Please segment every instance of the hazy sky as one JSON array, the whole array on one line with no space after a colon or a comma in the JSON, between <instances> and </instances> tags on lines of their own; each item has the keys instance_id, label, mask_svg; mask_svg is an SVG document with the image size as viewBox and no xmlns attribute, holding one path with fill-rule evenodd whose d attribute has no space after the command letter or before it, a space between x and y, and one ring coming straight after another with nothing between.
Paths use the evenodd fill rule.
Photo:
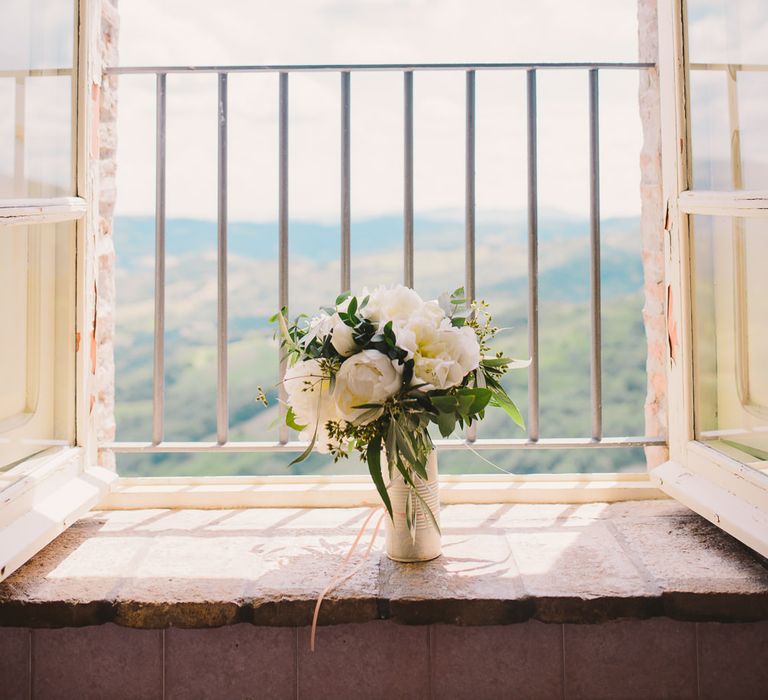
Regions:
<instances>
[{"instance_id":1,"label":"hazy sky","mask_svg":"<svg viewBox=\"0 0 768 700\"><path fill-rule=\"evenodd\" d=\"M305 0L279 3L227 0L214 4L197 0L136 0L121 3L120 58L122 65L398 62L637 60L636 0L588 0L576 3L558 0L461 2L453 0ZM353 218L399 211L402 205L402 74L353 74L352 79L352 198ZM339 75L304 75L290 80L290 205L292 217L334 220L339 212ZM230 86L230 214L233 218L267 220L277 218L277 75L232 76ZM464 75L460 73L418 73L415 77L415 194L417 211L461 210L464 190ZM168 214L214 218L216 165L216 89L214 76L170 76L168 80ZM585 215L588 209L587 73L558 71L539 75L540 183L542 204ZM525 202L525 86L522 72L477 74L477 199L479 211L521 209ZM605 73L601 80L603 204L606 215L636 213L639 199L637 159L641 144L637 104L637 76L635 72ZM154 78L123 77L120 86L119 210L124 213L152 213L154 186Z\"/></svg>"},{"instance_id":2,"label":"hazy sky","mask_svg":"<svg viewBox=\"0 0 768 700\"><path fill-rule=\"evenodd\" d=\"M120 51L122 65L473 61L634 61L637 54L636 0L478 0L293 0L289 2L173 0L127 0L121 3ZM293 217L337 220L339 207L339 77L334 74L303 74L290 78L290 208ZM402 74L363 73L352 76L352 204L354 217L399 212L402 206ZM230 212L234 219L274 220L277 209L277 75L232 76L230 87ZM417 211L461 210L464 190L464 76L460 73L418 73L415 78L415 190ZM215 217L216 89L214 76L170 76L168 103L168 211L171 216ZM540 199L543 206L586 215L588 195L587 86L584 72L539 72ZM477 199L479 211L521 209L525 203L525 87L522 73L480 72L477 78ZM604 215L633 214L639 209L637 156L641 145L635 72L601 72L601 136L602 202ZM768 4L763 0L689 0L692 60L768 63ZM119 212L151 215L154 204L154 77L122 77L120 89ZM66 65L71 54L71 15L64 0L0 1L0 69ZM27 88L27 173L30 178L66 183L68 172L68 77L30 79ZM729 157L725 75L697 73L692 81L694 107L693 148L699 164ZM739 74L739 107L748 187L768 187L768 150L764 116L768 109L768 73ZM12 78L0 80L0 179L13 173L14 93ZM713 180L702 185L728 186Z\"/></svg>"}]
</instances>

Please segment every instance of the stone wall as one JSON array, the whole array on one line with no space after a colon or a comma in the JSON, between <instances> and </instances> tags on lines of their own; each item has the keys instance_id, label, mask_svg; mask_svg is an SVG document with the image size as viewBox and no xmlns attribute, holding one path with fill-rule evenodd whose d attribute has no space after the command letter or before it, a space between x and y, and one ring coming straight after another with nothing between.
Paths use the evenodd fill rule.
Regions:
<instances>
[{"instance_id":1,"label":"stone wall","mask_svg":"<svg viewBox=\"0 0 768 700\"><path fill-rule=\"evenodd\" d=\"M659 85L658 70L640 71L639 103L643 132L643 144L640 159L641 181L641 229L644 278L644 301L643 316L647 340L647 391L645 407L645 434L649 436L667 436L667 391L666 376L667 346L664 269L664 234L661 159L661 127L659 105ZM639 62L658 62L657 0L638 0ZM648 447L645 451L649 469L668 459L668 450L664 447Z\"/></svg>"},{"instance_id":2,"label":"stone wall","mask_svg":"<svg viewBox=\"0 0 768 700\"><path fill-rule=\"evenodd\" d=\"M96 287L97 291L96 326L97 359L96 378L97 392L95 409L98 442L113 441L115 436L114 330L115 294L115 253L113 241L113 218L116 196L115 176L116 172L117 121L117 76L103 76L100 91L99 128L99 158L98 167L100 187L98 215L98 226L96 250L98 259ZM118 35L119 27L118 0L101 0L101 32L99 44L102 67L118 64ZM102 450L99 454L99 465L114 468L115 462L113 453Z\"/></svg>"}]
</instances>

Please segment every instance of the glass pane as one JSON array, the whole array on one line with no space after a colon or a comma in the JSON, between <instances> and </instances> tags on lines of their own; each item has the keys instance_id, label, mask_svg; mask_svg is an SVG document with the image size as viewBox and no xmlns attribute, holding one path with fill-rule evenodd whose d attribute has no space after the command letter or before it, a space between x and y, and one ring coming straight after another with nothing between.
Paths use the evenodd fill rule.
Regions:
<instances>
[{"instance_id":1,"label":"glass pane","mask_svg":"<svg viewBox=\"0 0 768 700\"><path fill-rule=\"evenodd\" d=\"M768 355L768 278L765 274L764 261L768 259L768 220L698 216L693 218L694 341L696 437L705 441L719 440L743 450L762 460L768 459L768 366L765 361Z\"/></svg>"},{"instance_id":2,"label":"glass pane","mask_svg":"<svg viewBox=\"0 0 768 700\"><path fill-rule=\"evenodd\" d=\"M765 39L768 28L768 4L763 0L688 0L688 38L690 69L691 135L694 187L698 189L760 189L768 187L768 124L764 116L768 106L768 43Z\"/></svg>"},{"instance_id":3,"label":"glass pane","mask_svg":"<svg viewBox=\"0 0 768 700\"><path fill-rule=\"evenodd\" d=\"M52 446L70 443L73 437L74 308L74 269L75 224L69 222L55 225L0 227L0 316L3 320L3 347L0 365L0 491L19 475L17 462Z\"/></svg>"},{"instance_id":4,"label":"glass pane","mask_svg":"<svg viewBox=\"0 0 768 700\"><path fill-rule=\"evenodd\" d=\"M73 139L74 68L76 64L75 29L76 2L72 0L4 0L0 4L0 198L45 197L74 194Z\"/></svg>"}]
</instances>

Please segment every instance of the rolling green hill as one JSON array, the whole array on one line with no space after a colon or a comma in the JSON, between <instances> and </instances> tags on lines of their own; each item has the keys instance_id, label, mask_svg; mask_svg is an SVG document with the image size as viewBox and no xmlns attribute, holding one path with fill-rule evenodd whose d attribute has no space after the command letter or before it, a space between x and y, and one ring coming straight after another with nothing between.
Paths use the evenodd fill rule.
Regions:
<instances>
[{"instance_id":1,"label":"rolling green hill","mask_svg":"<svg viewBox=\"0 0 768 700\"><path fill-rule=\"evenodd\" d=\"M170 221L166 302L166 440L211 440L215 432L215 230L209 222ZM540 376L542 437L580 437L590 434L589 391L588 229L585 222L558 220L542 227L540 258ZM276 308L276 247L261 244L271 225L239 224L230 238L229 313L230 417L231 440L276 440L277 347L266 319ZM641 313L642 272L636 219L604 221L603 252L603 348L604 422L606 435L643 435L645 341ZM148 440L151 421L153 226L149 219L117 219L115 236L118 258L116 373L118 440ZM527 289L524 221L510 214L506 220L486 221L479 227L477 243L478 295L491 303L498 324L510 329L499 336L499 348L515 357L527 357ZM338 236L328 227L303 223L292 244L304 246L291 255L292 312L311 311L336 295ZM289 454L207 454L118 455L118 469L125 475L285 474ZM463 265L463 235L460 222L416 220L416 288L426 296L461 285ZM614 471L642 469L642 449L598 450L483 452L484 456L503 469L519 472ZM389 218L353 224L353 275L355 279L394 283L401 278L401 228ZM442 472L494 471L469 450L440 453ZM293 473L363 473L365 466L355 462L333 464L324 455L315 455L297 467ZM482 437L524 437L502 412L490 411L479 432ZM523 369L507 379L508 389L525 414L527 375ZM260 385L274 402L266 409L253 400Z\"/></svg>"}]
</instances>

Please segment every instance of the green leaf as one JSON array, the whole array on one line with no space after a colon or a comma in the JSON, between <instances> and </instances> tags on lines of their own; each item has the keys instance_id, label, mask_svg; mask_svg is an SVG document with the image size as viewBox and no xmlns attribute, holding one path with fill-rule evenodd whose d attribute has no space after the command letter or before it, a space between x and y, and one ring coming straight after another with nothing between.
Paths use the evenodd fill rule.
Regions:
<instances>
[{"instance_id":1,"label":"green leaf","mask_svg":"<svg viewBox=\"0 0 768 700\"><path fill-rule=\"evenodd\" d=\"M453 327L462 327L466 325L466 318L459 316L455 316L451 318L451 323Z\"/></svg>"},{"instance_id":2,"label":"green leaf","mask_svg":"<svg viewBox=\"0 0 768 700\"><path fill-rule=\"evenodd\" d=\"M416 489L413 490L415 494L419 500L419 502L426 513L439 534L441 534L441 530L439 525L435 516L426 502Z\"/></svg>"},{"instance_id":3,"label":"green leaf","mask_svg":"<svg viewBox=\"0 0 768 700\"><path fill-rule=\"evenodd\" d=\"M345 291L337 297L335 301L335 305L338 306L351 296L351 292L347 291Z\"/></svg>"},{"instance_id":4,"label":"green leaf","mask_svg":"<svg viewBox=\"0 0 768 700\"><path fill-rule=\"evenodd\" d=\"M489 389L481 387L477 387L470 389L464 389L457 392L461 395L471 395L473 399L472 404L467 413L469 415L475 415L484 409L488 404L492 397L492 391Z\"/></svg>"},{"instance_id":5,"label":"green leaf","mask_svg":"<svg viewBox=\"0 0 768 700\"><path fill-rule=\"evenodd\" d=\"M369 442L366 455L366 459L372 479L383 502L391 518L393 519L393 513L391 501L383 478L380 459L381 447L381 438L377 437Z\"/></svg>"},{"instance_id":6,"label":"green leaf","mask_svg":"<svg viewBox=\"0 0 768 700\"><path fill-rule=\"evenodd\" d=\"M444 396L431 396L431 402L435 408L442 413L453 413L458 409L459 403L456 396L446 395Z\"/></svg>"},{"instance_id":7,"label":"green leaf","mask_svg":"<svg viewBox=\"0 0 768 700\"><path fill-rule=\"evenodd\" d=\"M397 446L395 422L394 418L390 418L390 422L388 428L386 438L386 448L390 478L392 477L395 464L398 458L397 455Z\"/></svg>"},{"instance_id":8,"label":"green leaf","mask_svg":"<svg viewBox=\"0 0 768 700\"><path fill-rule=\"evenodd\" d=\"M423 478L427 478L426 467L426 458L420 460L418 445L421 433L415 428L409 431L398 422L397 427L397 443L399 451L405 458L410 468ZM421 452L426 453L422 448Z\"/></svg>"},{"instance_id":9,"label":"green leaf","mask_svg":"<svg viewBox=\"0 0 768 700\"><path fill-rule=\"evenodd\" d=\"M392 327L392 321L388 321L385 325L383 329L383 333L384 339L386 343L389 348L394 348L396 345L396 339L395 334Z\"/></svg>"},{"instance_id":10,"label":"green leaf","mask_svg":"<svg viewBox=\"0 0 768 700\"><path fill-rule=\"evenodd\" d=\"M308 426L299 425L296 421L296 416L293 408L289 406L285 418L285 424L290 428L298 432L300 432Z\"/></svg>"},{"instance_id":11,"label":"green leaf","mask_svg":"<svg viewBox=\"0 0 768 700\"><path fill-rule=\"evenodd\" d=\"M494 391L491 404L502 408L521 429L525 430L525 423L519 410L503 389Z\"/></svg>"},{"instance_id":12,"label":"green leaf","mask_svg":"<svg viewBox=\"0 0 768 700\"><path fill-rule=\"evenodd\" d=\"M316 424L314 432L311 440L308 446L301 455L293 460L289 463L288 468L289 468L305 460L311 453L313 449L316 442L318 430L318 425Z\"/></svg>"},{"instance_id":13,"label":"green leaf","mask_svg":"<svg viewBox=\"0 0 768 700\"><path fill-rule=\"evenodd\" d=\"M473 390L464 390L457 392L457 397L458 405L457 411L462 416L467 416L475 412L471 410L476 398Z\"/></svg>"},{"instance_id":14,"label":"green leaf","mask_svg":"<svg viewBox=\"0 0 768 700\"><path fill-rule=\"evenodd\" d=\"M377 418L381 411L381 407L379 407L366 410L356 418L353 422L354 425L363 425Z\"/></svg>"},{"instance_id":15,"label":"green leaf","mask_svg":"<svg viewBox=\"0 0 768 700\"><path fill-rule=\"evenodd\" d=\"M496 357L492 358L484 358L480 361L482 365L488 367L501 367L506 366L513 361L509 358L501 357Z\"/></svg>"},{"instance_id":16,"label":"green leaf","mask_svg":"<svg viewBox=\"0 0 768 700\"><path fill-rule=\"evenodd\" d=\"M408 492L406 499L405 510L406 523L414 545L415 544L416 538L416 526L415 517L413 506L413 494L416 490L412 488Z\"/></svg>"},{"instance_id":17,"label":"green leaf","mask_svg":"<svg viewBox=\"0 0 768 700\"><path fill-rule=\"evenodd\" d=\"M455 414L449 413L440 413L438 416L438 427L441 434L444 438L448 438L454 431L456 423L456 418Z\"/></svg>"}]
</instances>

